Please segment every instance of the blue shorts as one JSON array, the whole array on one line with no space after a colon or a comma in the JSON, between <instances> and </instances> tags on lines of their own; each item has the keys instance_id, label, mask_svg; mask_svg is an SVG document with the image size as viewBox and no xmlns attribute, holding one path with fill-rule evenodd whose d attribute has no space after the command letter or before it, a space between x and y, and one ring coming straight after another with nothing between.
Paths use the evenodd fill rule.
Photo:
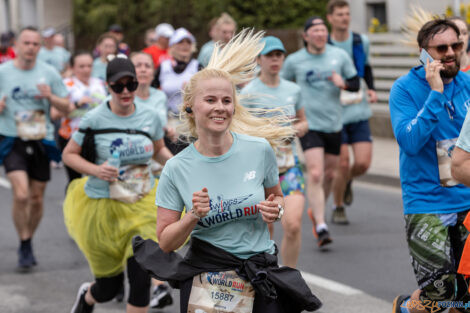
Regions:
<instances>
[{"instance_id":1,"label":"blue shorts","mask_svg":"<svg viewBox=\"0 0 470 313\"><path fill-rule=\"evenodd\" d=\"M342 144L352 144L358 142L372 142L371 133L368 120L357 122L343 125L342 136Z\"/></svg>"},{"instance_id":2,"label":"blue shorts","mask_svg":"<svg viewBox=\"0 0 470 313\"><path fill-rule=\"evenodd\" d=\"M279 180L282 191L284 196L288 196L294 194L303 194L305 187L305 183L302 171L299 164L297 164L288 170L284 173L279 176Z\"/></svg>"}]
</instances>

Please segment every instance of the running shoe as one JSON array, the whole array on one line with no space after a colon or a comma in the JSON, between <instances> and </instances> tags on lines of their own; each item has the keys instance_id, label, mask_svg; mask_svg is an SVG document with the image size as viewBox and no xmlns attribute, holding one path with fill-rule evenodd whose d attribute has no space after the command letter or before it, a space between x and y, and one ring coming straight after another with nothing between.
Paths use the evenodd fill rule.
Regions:
<instances>
[{"instance_id":1,"label":"running shoe","mask_svg":"<svg viewBox=\"0 0 470 313\"><path fill-rule=\"evenodd\" d=\"M163 308L172 304L173 304L173 300L168 286L164 284L161 284L154 288L154 289L151 296L150 307L151 308Z\"/></svg>"},{"instance_id":2,"label":"running shoe","mask_svg":"<svg viewBox=\"0 0 470 313\"><path fill-rule=\"evenodd\" d=\"M349 224L345 211L345 208L342 206L338 206L340 207L335 207L333 210L332 219L332 223L343 225L345 225Z\"/></svg>"},{"instance_id":3,"label":"running shoe","mask_svg":"<svg viewBox=\"0 0 470 313\"><path fill-rule=\"evenodd\" d=\"M350 205L352 204L353 200L352 184L352 180L353 179L349 180L346 186L345 192L344 193L343 200L344 204L349 206Z\"/></svg>"},{"instance_id":4,"label":"running shoe","mask_svg":"<svg viewBox=\"0 0 470 313\"><path fill-rule=\"evenodd\" d=\"M393 302L393 309L392 313L401 313L401 304L411 296L409 295L400 295L396 297Z\"/></svg>"},{"instance_id":5,"label":"running shoe","mask_svg":"<svg viewBox=\"0 0 470 313\"><path fill-rule=\"evenodd\" d=\"M322 230L318 232L318 234L317 243L318 247L322 247L332 242L332 240L327 229L322 229Z\"/></svg>"},{"instance_id":6,"label":"running shoe","mask_svg":"<svg viewBox=\"0 0 470 313\"><path fill-rule=\"evenodd\" d=\"M31 246L21 246L18 250L18 269L21 271L25 271L29 270L33 266L37 264L37 263L33 254Z\"/></svg>"},{"instance_id":7,"label":"running shoe","mask_svg":"<svg viewBox=\"0 0 470 313\"><path fill-rule=\"evenodd\" d=\"M312 209L310 208L308 208L307 211L309 217L312 223L312 232L314 236L314 237L318 239L318 235L316 231L316 223L314 218Z\"/></svg>"},{"instance_id":8,"label":"running shoe","mask_svg":"<svg viewBox=\"0 0 470 313\"><path fill-rule=\"evenodd\" d=\"M85 299L85 295L87 292L91 284L88 282L84 282L80 287L78 291L76 299L71 311L71 313L89 313L93 312L94 306L95 305L90 305L86 303Z\"/></svg>"}]
</instances>

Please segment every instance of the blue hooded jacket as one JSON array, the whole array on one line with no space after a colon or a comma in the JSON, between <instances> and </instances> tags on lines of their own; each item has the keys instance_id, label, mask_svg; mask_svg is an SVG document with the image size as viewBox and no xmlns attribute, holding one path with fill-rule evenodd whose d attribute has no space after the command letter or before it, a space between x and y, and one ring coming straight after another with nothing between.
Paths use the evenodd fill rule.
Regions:
<instances>
[{"instance_id":1,"label":"blue hooded jacket","mask_svg":"<svg viewBox=\"0 0 470 313\"><path fill-rule=\"evenodd\" d=\"M393 85L390 95L390 113L394 133L400 148L400 173L404 210L405 214L433 213L437 214L458 212L470 209L470 189L462 184L451 187L445 187L440 184L439 167L436 149L437 142L458 137L470 104L470 75L461 72L448 84L444 85L444 94L432 90L425 78L425 71L422 65L414 68L406 75L399 78Z\"/></svg>"}]
</instances>

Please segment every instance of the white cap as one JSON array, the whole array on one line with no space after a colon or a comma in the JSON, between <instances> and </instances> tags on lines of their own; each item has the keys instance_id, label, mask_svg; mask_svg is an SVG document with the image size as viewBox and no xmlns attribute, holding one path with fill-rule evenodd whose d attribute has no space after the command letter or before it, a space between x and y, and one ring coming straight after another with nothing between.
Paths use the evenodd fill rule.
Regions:
<instances>
[{"instance_id":1,"label":"white cap","mask_svg":"<svg viewBox=\"0 0 470 313\"><path fill-rule=\"evenodd\" d=\"M158 25L157 25L155 29L155 39L157 39L162 36L163 37L165 37L170 38L173 34L175 30L174 29L171 24L166 23L162 23Z\"/></svg>"},{"instance_id":2,"label":"white cap","mask_svg":"<svg viewBox=\"0 0 470 313\"><path fill-rule=\"evenodd\" d=\"M195 39L194 37L187 29L183 28L178 28L171 37L169 41L169 46L172 46L180 42L184 39L188 39L192 42L190 43L195 43Z\"/></svg>"},{"instance_id":3,"label":"white cap","mask_svg":"<svg viewBox=\"0 0 470 313\"><path fill-rule=\"evenodd\" d=\"M52 36L56 34L56 32L55 28L51 27L49 27L45 29L41 32L42 37L47 38Z\"/></svg>"}]
</instances>

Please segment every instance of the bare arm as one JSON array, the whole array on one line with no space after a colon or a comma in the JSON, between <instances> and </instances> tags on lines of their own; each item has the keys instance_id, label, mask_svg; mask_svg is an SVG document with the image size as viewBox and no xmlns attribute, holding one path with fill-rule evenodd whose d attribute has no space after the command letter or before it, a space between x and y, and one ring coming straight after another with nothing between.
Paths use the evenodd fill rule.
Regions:
<instances>
[{"instance_id":1,"label":"bare arm","mask_svg":"<svg viewBox=\"0 0 470 313\"><path fill-rule=\"evenodd\" d=\"M192 212L187 214L180 220L181 212L168 209L162 207L158 207L157 212L157 235L160 247L163 251L168 252L176 250L183 244L194 228L201 217L206 216L210 210L208 191L206 187L201 190L194 193L192 199L193 207Z\"/></svg>"},{"instance_id":2,"label":"bare arm","mask_svg":"<svg viewBox=\"0 0 470 313\"><path fill-rule=\"evenodd\" d=\"M470 187L470 153L463 150L458 147L455 147L452 153L452 160L451 169L452 177L458 181Z\"/></svg>"},{"instance_id":3,"label":"bare arm","mask_svg":"<svg viewBox=\"0 0 470 313\"><path fill-rule=\"evenodd\" d=\"M103 180L111 182L116 180L118 174L118 170L111 166L107 165L107 162L100 165L95 164L90 162L85 159L80 155L82 148L72 138L68 143L63 152L62 157L65 164L78 172L88 175L95 176Z\"/></svg>"},{"instance_id":4,"label":"bare arm","mask_svg":"<svg viewBox=\"0 0 470 313\"><path fill-rule=\"evenodd\" d=\"M306 119L305 110L306 109L302 108L296 111L296 122L294 123L294 127L296 131L297 136L300 138L304 136L308 131L308 123Z\"/></svg>"},{"instance_id":5,"label":"bare arm","mask_svg":"<svg viewBox=\"0 0 470 313\"><path fill-rule=\"evenodd\" d=\"M61 112L68 115L69 111L73 108L73 105L72 105L67 97L62 98L57 96L52 93L51 88L49 85L45 84L38 84L37 87L40 93L35 97L38 99L47 99L53 107L54 107Z\"/></svg>"},{"instance_id":6,"label":"bare arm","mask_svg":"<svg viewBox=\"0 0 470 313\"><path fill-rule=\"evenodd\" d=\"M159 163L163 165L167 162L166 161L173 157L172 153L169 150L165 145L163 138L160 139L154 142L154 154L153 158Z\"/></svg>"}]
</instances>

